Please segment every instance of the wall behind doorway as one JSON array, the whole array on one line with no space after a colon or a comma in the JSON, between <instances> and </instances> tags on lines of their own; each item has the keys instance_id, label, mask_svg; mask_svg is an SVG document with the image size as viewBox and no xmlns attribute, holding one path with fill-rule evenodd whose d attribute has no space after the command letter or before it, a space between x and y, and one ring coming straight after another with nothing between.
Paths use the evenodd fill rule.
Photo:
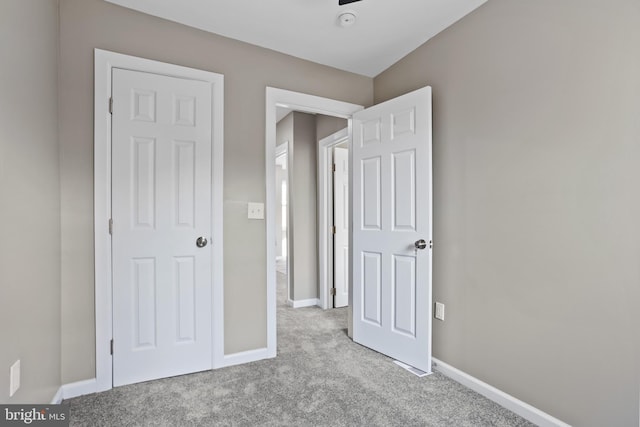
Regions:
<instances>
[{"instance_id":1,"label":"wall behind doorway","mask_svg":"<svg viewBox=\"0 0 640 427\"><path fill-rule=\"evenodd\" d=\"M316 117L316 140L319 141L347 127L348 125L348 120L343 118L324 115L317 114Z\"/></svg>"},{"instance_id":2,"label":"wall behind doorway","mask_svg":"<svg viewBox=\"0 0 640 427\"><path fill-rule=\"evenodd\" d=\"M316 119L314 115L295 111L290 113L279 122L276 127L276 144L288 143L289 193L289 229L290 251L288 259L290 277L289 300L294 301L306 300L317 298L317 255L316 222L316 160L315 149Z\"/></svg>"}]
</instances>

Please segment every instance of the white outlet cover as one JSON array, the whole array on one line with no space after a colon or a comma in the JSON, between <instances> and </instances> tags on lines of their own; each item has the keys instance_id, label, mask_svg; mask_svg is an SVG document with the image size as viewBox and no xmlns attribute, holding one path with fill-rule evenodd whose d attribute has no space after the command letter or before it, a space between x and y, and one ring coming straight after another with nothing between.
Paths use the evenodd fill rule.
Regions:
<instances>
[{"instance_id":1,"label":"white outlet cover","mask_svg":"<svg viewBox=\"0 0 640 427\"><path fill-rule=\"evenodd\" d=\"M264 219L264 204L262 203L257 203L249 202L248 205L248 219Z\"/></svg>"},{"instance_id":2,"label":"white outlet cover","mask_svg":"<svg viewBox=\"0 0 640 427\"><path fill-rule=\"evenodd\" d=\"M445 305L441 303L437 302L435 304L435 312L434 317L437 319L444 321L445 309Z\"/></svg>"},{"instance_id":3,"label":"white outlet cover","mask_svg":"<svg viewBox=\"0 0 640 427\"><path fill-rule=\"evenodd\" d=\"M21 368L20 360L17 360L10 368L10 389L9 396L11 397L16 393L20 386L20 366Z\"/></svg>"}]
</instances>

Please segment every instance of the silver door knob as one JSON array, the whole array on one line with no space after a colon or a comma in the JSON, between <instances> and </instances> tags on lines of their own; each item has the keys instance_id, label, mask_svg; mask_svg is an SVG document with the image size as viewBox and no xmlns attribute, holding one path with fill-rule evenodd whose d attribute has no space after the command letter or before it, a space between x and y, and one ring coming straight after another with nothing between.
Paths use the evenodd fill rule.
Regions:
<instances>
[{"instance_id":1,"label":"silver door knob","mask_svg":"<svg viewBox=\"0 0 640 427\"><path fill-rule=\"evenodd\" d=\"M206 246L208 242L206 238L202 237L198 237L196 241L196 243L197 247L202 248Z\"/></svg>"},{"instance_id":2,"label":"silver door knob","mask_svg":"<svg viewBox=\"0 0 640 427\"><path fill-rule=\"evenodd\" d=\"M425 240L424 239L420 239L415 242L415 248L421 250L426 248L427 246L427 244Z\"/></svg>"}]
</instances>

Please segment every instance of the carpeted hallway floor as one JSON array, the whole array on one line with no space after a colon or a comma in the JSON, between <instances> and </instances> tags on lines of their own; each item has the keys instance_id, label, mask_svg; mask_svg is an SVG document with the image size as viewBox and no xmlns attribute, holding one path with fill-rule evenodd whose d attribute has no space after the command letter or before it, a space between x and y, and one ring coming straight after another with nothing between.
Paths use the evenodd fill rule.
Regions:
<instances>
[{"instance_id":1,"label":"carpeted hallway floor","mask_svg":"<svg viewBox=\"0 0 640 427\"><path fill-rule=\"evenodd\" d=\"M354 343L346 335L346 309L322 310L316 307L293 309L285 305L286 287L283 274L278 273L278 357L249 364L115 388L106 392L69 399L72 426L457 426L532 426L527 421L474 392L438 373L420 379L398 367L389 358Z\"/></svg>"}]
</instances>

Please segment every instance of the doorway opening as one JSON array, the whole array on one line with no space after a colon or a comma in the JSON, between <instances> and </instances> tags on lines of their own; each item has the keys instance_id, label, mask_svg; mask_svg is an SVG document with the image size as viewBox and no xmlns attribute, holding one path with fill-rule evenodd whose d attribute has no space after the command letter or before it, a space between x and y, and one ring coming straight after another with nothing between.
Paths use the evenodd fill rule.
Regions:
<instances>
[{"instance_id":1,"label":"doorway opening","mask_svg":"<svg viewBox=\"0 0 640 427\"><path fill-rule=\"evenodd\" d=\"M324 308L346 307L348 298L347 283L348 239L348 120L341 117L305 112L289 108L277 107L275 166L275 218L276 274L278 285L278 298L283 298L281 302L295 308L317 306ZM342 256L336 263L333 259L334 253ZM339 252L334 246L340 243ZM320 241L323 249L319 249Z\"/></svg>"},{"instance_id":2,"label":"doorway opening","mask_svg":"<svg viewBox=\"0 0 640 427\"><path fill-rule=\"evenodd\" d=\"M288 157L289 185L287 189L288 200L287 269L289 276L288 281L294 285L289 287L287 298L292 300L291 305L295 307L318 305L325 299L328 292L318 281L317 267L319 246L315 245L318 235L317 228L323 227L320 223L313 225L312 238L315 248L312 259L314 276L312 285L298 293L295 284L296 265L295 256L299 253L294 248L297 232L301 233L301 227L296 227L294 222L296 217L296 203L308 209L312 205L311 217L316 218L317 192L317 161L318 139L314 136L312 144L296 150L292 136L278 140L277 133L277 119L278 109L284 109L299 115L303 125L311 121L308 116L322 115L337 118L347 122L347 135L350 135L350 118L352 114L363 109L363 106L300 93L267 87L266 92L266 140L265 144L266 154L266 201L267 281L267 352L269 357L275 357L277 348L276 320L277 304L277 275L276 262L278 237L276 229L277 209L281 209L281 201L277 200L276 179L276 147L282 144L283 140L288 141ZM299 182L300 174L296 175L292 160L297 156L312 160L313 177L311 181L313 186L312 198L306 198L306 202L296 201L294 184L305 183L309 186L309 181ZM302 252L301 258L310 259L309 254ZM298 218L304 221L305 215L299 214ZM311 154L306 149L312 149ZM349 311L348 318L352 317Z\"/></svg>"}]
</instances>

